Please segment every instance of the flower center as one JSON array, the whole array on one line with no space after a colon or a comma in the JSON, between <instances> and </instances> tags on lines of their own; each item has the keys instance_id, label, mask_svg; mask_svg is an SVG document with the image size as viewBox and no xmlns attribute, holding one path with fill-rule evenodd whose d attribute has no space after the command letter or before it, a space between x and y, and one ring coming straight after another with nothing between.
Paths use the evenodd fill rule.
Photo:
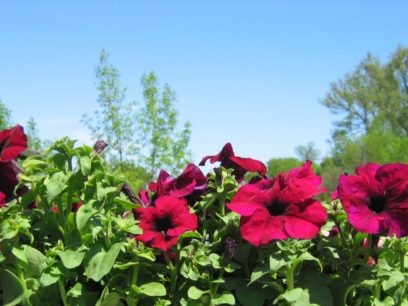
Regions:
<instances>
[{"instance_id":1,"label":"flower center","mask_svg":"<svg viewBox=\"0 0 408 306\"><path fill-rule=\"evenodd\" d=\"M166 233L168 229L172 228L172 224L170 218L166 217L165 218L161 218L157 219L155 223L157 231L164 233Z\"/></svg>"},{"instance_id":2,"label":"flower center","mask_svg":"<svg viewBox=\"0 0 408 306\"><path fill-rule=\"evenodd\" d=\"M281 203L277 201L273 201L267 206L268 212L269 210L270 215L274 216L278 216L283 214L285 210L286 206Z\"/></svg>"},{"instance_id":3,"label":"flower center","mask_svg":"<svg viewBox=\"0 0 408 306\"><path fill-rule=\"evenodd\" d=\"M377 213L379 213L385 210L387 201L385 196L370 196L369 201L371 210Z\"/></svg>"}]
</instances>

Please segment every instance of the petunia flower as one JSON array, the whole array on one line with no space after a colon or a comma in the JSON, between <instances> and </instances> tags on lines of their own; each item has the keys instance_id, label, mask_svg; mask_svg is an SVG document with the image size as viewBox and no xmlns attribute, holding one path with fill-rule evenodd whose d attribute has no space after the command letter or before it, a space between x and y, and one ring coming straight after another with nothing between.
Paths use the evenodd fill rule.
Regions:
<instances>
[{"instance_id":1,"label":"petunia flower","mask_svg":"<svg viewBox=\"0 0 408 306\"><path fill-rule=\"evenodd\" d=\"M10 129L6 129L0 132L0 163L10 162L18 157L27 147L27 137L24 133L23 129L20 125L16 125L16 126Z\"/></svg>"},{"instance_id":2,"label":"petunia flower","mask_svg":"<svg viewBox=\"0 0 408 306\"><path fill-rule=\"evenodd\" d=\"M14 190L14 189L18 182L17 174L17 170L15 166L14 165L14 161L9 161L11 162L1 163L0 161L0 191L4 193L8 199L12 194Z\"/></svg>"},{"instance_id":3,"label":"petunia flower","mask_svg":"<svg viewBox=\"0 0 408 306\"><path fill-rule=\"evenodd\" d=\"M339 198L347 215L350 223L357 231L373 234L385 234L389 236L395 235L401 237L408 235L408 165L399 163L387 164L382 166L375 163L369 163L363 166L357 167L355 175L341 175L339 179L339 184L337 189Z\"/></svg>"},{"instance_id":4,"label":"petunia flower","mask_svg":"<svg viewBox=\"0 0 408 306\"><path fill-rule=\"evenodd\" d=\"M2 192L0 190L0 208L5 207L6 205L6 195Z\"/></svg>"},{"instance_id":5,"label":"petunia flower","mask_svg":"<svg viewBox=\"0 0 408 306\"><path fill-rule=\"evenodd\" d=\"M307 161L303 166L293 169L286 173L278 174L275 178L263 179L256 183L244 185L240 188L227 206L231 210L241 215L241 223L240 228L241 236L255 246L260 246L268 244L271 240L279 240L289 238L306 239L310 239L319 233L320 229L325 223L327 219L327 213L321 203L312 197L324 191L321 187L321 178L313 173L311 166L311 162Z\"/></svg>"},{"instance_id":6,"label":"petunia flower","mask_svg":"<svg viewBox=\"0 0 408 306\"><path fill-rule=\"evenodd\" d=\"M240 182L243 180L244 175L248 172L257 172L263 176L266 176L267 169L265 165L260 161L250 158L246 158L235 156L231 143L227 143L217 155L211 156L206 156L200 161L199 165L204 166L207 160L210 160L210 163L220 162L222 167L226 168L230 168L235 169L233 173L237 181Z\"/></svg>"},{"instance_id":7,"label":"petunia flower","mask_svg":"<svg viewBox=\"0 0 408 306\"><path fill-rule=\"evenodd\" d=\"M139 225L143 230L143 234L135 236L136 239L145 243L148 243L151 247L159 249L163 251L168 251L172 246L176 245L180 235L187 231L193 231L197 229L197 215L189 213L189 208L185 199L181 199L169 196L161 196L155 200L155 205L136 209L136 213L140 221Z\"/></svg>"},{"instance_id":8,"label":"petunia flower","mask_svg":"<svg viewBox=\"0 0 408 306\"><path fill-rule=\"evenodd\" d=\"M156 182L150 182L148 186L149 190L142 190L139 194L140 199L144 206L154 203L157 198L161 196L168 195L179 198L185 198L188 200L193 200L200 196L206 188L208 180L199 168L195 164L189 163L180 175L174 178L164 170L160 171L158 178ZM151 192L151 197L149 199L149 191Z\"/></svg>"}]
</instances>

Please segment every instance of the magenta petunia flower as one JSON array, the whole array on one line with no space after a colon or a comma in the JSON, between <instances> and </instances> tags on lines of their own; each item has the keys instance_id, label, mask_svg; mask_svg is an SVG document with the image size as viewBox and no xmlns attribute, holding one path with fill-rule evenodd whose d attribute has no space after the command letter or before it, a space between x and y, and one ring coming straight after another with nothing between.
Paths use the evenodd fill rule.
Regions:
<instances>
[{"instance_id":1,"label":"magenta petunia flower","mask_svg":"<svg viewBox=\"0 0 408 306\"><path fill-rule=\"evenodd\" d=\"M365 165L358 167L355 175L341 175L339 179L339 184L337 189L339 198L348 216L349 222L356 230L371 234L386 234L389 236L395 235L401 237L408 235L408 165L398 163L388 164L383 166L373 163L369 163Z\"/></svg>"},{"instance_id":2,"label":"magenta petunia flower","mask_svg":"<svg viewBox=\"0 0 408 306\"><path fill-rule=\"evenodd\" d=\"M326 190L320 187L321 183L321 178L313 173L311 166L311 162L307 161L303 166L293 169L286 173L282 173L273 178L267 179L263 179L256 183L252 184L247 184L240 188L227 206L231 210L241 215L241 223L240 228L241 236L255 246L260 246L268 244L271 240L279 240L288 238L307 239L313 238L320 230L327 220L327 213L321 203L312 197Z\"/></svg>"},{"instance_id":3,"label":"magenta petunia flower","mask_svg":"<svg viewBox=\"0 0 408 306\"><path fill-rule=\"evenodd\" d=\"M139 226L143 229L143 233L134 237L138 240L150 244L151 247L159 249L163 251L168 251L173 246L177 244L178 239L181 234L187 231L192 231L197 229L197 216L189 212L189 208L185 199L181 199L169 196L161 196L155 200L155 206L152 206L136 209L136 213L140 222Z\"/></svg>"},{"instance_id":4,"label":"magenta petunia flower","mask_svg":"<svg viewBox=\"0 0 408 306\"><path fill-rule=\"evenodd\" d=\"M16 126L10 129L6 129L0 132L0 162L2 163L9 162L17 158L27 147L27 137L24 133L23 129L20 125L16 125Z\"/></svg>"},{"instance_id":5,"label":"magenta petunia flower","mask_svg":"<svg viewBox=\"0 0 408 306\"><path fill-rule=\"evenodd\" d=\"M204 166L207 160L210 160L210 163L220 162L222 167L226 168L230 168L234 169L234 174L237 181L241 182L246 172L257 172L263 176L266 176L267 169L265 165L260 161L250 158L246 158L235 156L231 143L227 143L217 155L211 156L206 156L200 161L199 165Z\"/></svg>"},{"instance_id":6,"label":"magenta petunia flower","mask_svg":"<svg viewBox=\"0 0 408 306\"><path fill-rule=\"evenodd\" d=\"M155 202L157 198L164 195L168 195L179 198L185 198L188 200L196 200L204 191L208 182L207 178L197 166L191 163L190 163L178 177L174 178L168 173L162 169L160 172L157 181L149 183L149 190L141 190L138 194L143 205L147 206ZM149 191L151 192L150 197L149 196Z\"/></svg>"}]
</instances>

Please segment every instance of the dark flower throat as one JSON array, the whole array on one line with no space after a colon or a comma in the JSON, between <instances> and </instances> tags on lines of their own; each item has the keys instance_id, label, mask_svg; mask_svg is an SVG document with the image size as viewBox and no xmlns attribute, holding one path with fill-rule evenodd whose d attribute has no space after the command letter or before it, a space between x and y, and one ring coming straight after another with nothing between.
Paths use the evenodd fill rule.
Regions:
<instances>
[{"instance_id":1,"label":"dark flower throat","mask_svg":"<svg viewBox=\"0 0 408 306\"><path fill-rule=\"evenodd\" d=\"M385 210L387 201L385 196L370 196L369 200L370 208L373 211L377 213L379 213Z\"/></svg>"},{"instance_id":2,"label":"dark flower throat","mask_svg":"<svg viewBox=\"0 0 408 306\"><path fill-rule=\"evenodd\" d=\"M270 215L274 216L278 216L283 214L285 210L285 205L282 204L277 201L273 201L267 206L268 212L269 210Z\"/></svg>"},{"instance_id":3,"label":"dark flower throat","mask_svg":"<svg viewBox=\"0 0 408 306\"><path fill-rule=\"evenodd\" d=\"M165 218L161 218L157 219L155 224L156 226L157 231L165 233L166 232L171 228L172 228L172 224L170 218L166 217Z\"/></svg>"}]
</instances>

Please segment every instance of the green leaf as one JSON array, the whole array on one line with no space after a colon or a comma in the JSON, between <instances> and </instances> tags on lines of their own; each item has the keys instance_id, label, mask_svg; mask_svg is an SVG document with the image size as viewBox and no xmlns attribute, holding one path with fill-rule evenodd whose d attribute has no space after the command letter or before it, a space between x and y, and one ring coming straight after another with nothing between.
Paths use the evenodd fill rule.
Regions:
<instances>
[{"instance_id":1,"label":"green leaf","mask_svg":"<svg viewBox=\"0 0 408 306\"><path fill-rule=\"evenodd\" d=\"M24 245L28 267L30 274L36 276L36 277L40 276L45 264L46 257L39 251L36 249L30 246L26 245L25 247Z\"/></svg>"},{"instance_id":2,"label":"green leaf","mask_svg":"<svg viewBox=\"0 0 408 306\"><path fill-rule=\"evenodd\" d=\"M81 283L77 283L67 292L67 296L70 296L75 298L81 296L82 294L83 289L83 285Z\"/></svg>"},{"instance_id":3,"label":"green leaf","mask_svg":"<svg viewBox=\"0 0 408 306\"><path fill-rule=\"evenodd\" d=\"M399 271L398 270L394 270L390 275L389 279L382 282L382 286L385 292L386 291L397 286L402 282L406 279L405 278L403 274Z\"/></svg>"},{"instance_id":4,"label":"green leaf","mask_svg":"<svg viewBox=\"0 0 408 306\"><path fill-rule=\"evenodd\" d=\"M249 281L248 286L255 282L261 278L269 273L269 269L268 269L265 267L258 267L256 268L255 268L251 275L250 279L250 283Z\"/></svg>"},{"instance_id":5,"label":"green leaf","mask_svg":"<svg viewBox=\"0 0 408 306\"><path fill-rule=\"evenodd\" d=\"M140 286L139 285L139 290L140 290L142 294L149 296L155 297L156 296L165 296L166 294L166 290L164 286L160 283L156 282L149 282L151 283L146 283Z\"/></svg>"},{"instance_id":6,"label":"green leaf","mask_svg":"<svg viewBox=\"0 0 408 306\"><path fill-rule=\"evenodd\" d=\"M323 268L321 262L320 264L320 260L309 253L307 252L303 253L302 254L302 255L297 258L293 261L295 266L296 266L300 263L304 261L313 261L317 263L320 269L320 271L323 271Z\"/></svg>"},{"instance_id":7,"label":"green leaf","mask_svg":"<svg viewBox=\"0 0 408 306\"><path fill-rule=\"evenodd\" d=\"M212 304L217 305L226 304L231 305L235 305L235 298L233 294L226 291L225 290L222 294L211 300Z\"/></svg>"},{"instance_id":8,"label":"green leaf","mask_svg":"<svg viewBox=\"0 0 408 306\"><path fill-rule=\"evenodd\" d=\"M57 282L59 278L59 276L57 276L47 273L42 273L41 277L40 278L40 282L41 286L46 287L51 285Z\"/></svg>"},{"instance_id":9,"label":"green leaf","mask_svg":"<svg viewBox=\"0 0 408 306\"><path fill-rule=\"evenodd\" d=\"M80 251L67 249L68 250L62 251L57 251L58 256L60 257L64 266L68 269L72 269L77 267L81 264L83 259L85 255L85 253Z\"/></svg>"},{"instance_id":10,"label":"green leaf","mask_svg":"<svg viewBox=\"0 0 408 306\"><path fill-rule=\"evenodd\" d=\"M93 204L96 202L92 199L91 201L81 206L78 210L76 214L76 222L78 230L80 231L84 229L89 219L98 212L95 208L94 210Z\"/></svg>"},{"instance_id":11,"label":"green leaf","mask_svg":"<svg viewBox=\"0 0 408 306\"><path fill-rule=\"evenodd\" d=\"M0 272L1 287L3 291L2 301L4 306L11 306L18 305L23 300L24 292L23 285L18 278L14 273L7 269L2 269Z\"/></svg>"},{"instance_id":12,"label":"green leaf","mask_svg":"<svg viewBox=\"0 0 408 306\"><path fill-rule=\"evenodd\" d=\"M52 201L57 196L66 188L66 185L68 181L68 176L66 175L62 172L56 172L50 177L48 176L44 181L44 185L46 186L47 190L47 195L48 201Z\"/></svg>"},{"instance_id":13,"label":"green leaf","mask_svg":"<svg viewBox=\"0 0 408 306\"><path fill-rule=\"evenodd\" d=\"M204 294L209 293L209 290L203 291L194 286L191 286L188 290L187 295L188 293L188 297L194 300L197 300L201 298Z\"/></svg>"},{"instance_id":14,"label":"green leaf","mask_svg":"<svg viewBox=\"0 0 408 306\"><path fill-rule=\"evenodd\" d=\"M107 296L103 298L103 300L97 305L100 306L115 306L122 305L124 304L120 301L123 299L125 299L125 297L116 292L110 292Z\"/></svg>"},{"instance_id":15,"label":"green leaf","mask_svg":"<svg viewBox=\"0 0 408 306\"><path fill-rule=\"evenodd\" d=\"M86 255L85 260L85 275L96 281L99 281L106 275L110 272L119 253L122 243L114 243L111 247L107 253L101 245L97 244L92 246Z\"/></svg>"},{"instance_id":16,"label":"green leaf","mask_svg":"<svg viewBox=\"0 0 408 306\"><path fill-rule=\"evenodd\" d=\"M81 169L81 171L83 175L87 175L91 169L91 161L89 157L87 156L82 156L79 161Z\"/></svg>"},{"instance_id":17,"label":"green leaf","mask_svg":"<svg viewBox=\"0 0 408 306\"><path fill-rule=\"evenodd\" d=\"M284 259L277 259L272 256L270 256L269 259L269 266L270 272L275 273L277 272L283 267L287 264Z\"/></svg>"},{"instance_id":18,"label":"green leaf","mask_svg":"<svg viewBox=\"0 0 408 306\"><path fill-rule=\"evenodd\" d=\"M274 302L275 305L277 301L284 300L287 302L292 303L291 305L296 306L309 306L313 305L318 306L317 304L312 304L310 303L308 290L306 290L299 288L295 288L280 295Z\"/></svg>"},{"instance_id":19,"label":"green leaf","mask_svg":"<svg viewBox=\"0 0 408 306\"><path fill-rule=\"evenodd\" d=\"M115 187L103 187L102 183L101 182L97 182L97 199L101 201L102 200L109 194L117 192L119 190Z\"/></svg>"}]
</instances>

